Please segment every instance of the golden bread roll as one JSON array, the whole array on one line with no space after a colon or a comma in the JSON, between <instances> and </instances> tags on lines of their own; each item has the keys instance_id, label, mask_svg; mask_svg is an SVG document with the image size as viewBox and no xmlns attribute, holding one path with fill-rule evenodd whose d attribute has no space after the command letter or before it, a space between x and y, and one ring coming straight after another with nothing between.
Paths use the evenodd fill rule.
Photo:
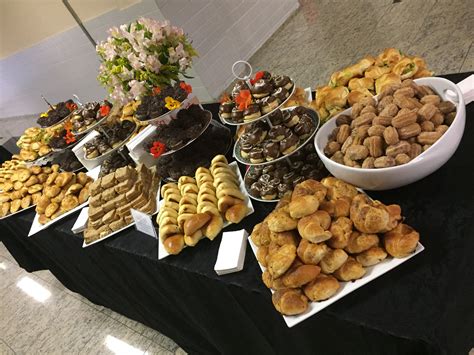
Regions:
<instances>
[{"instance_id":1,"label":"golden bread roll","mask_svg":"<svg viewBox=\"0 0 474 355\"><path fill-rule=\"evenodd\" d=\"M218 236L221 231L223 227L223 222L224 224L222 217L219 215L212 215L210 221L204 226L203 231L204 234L208 239L213 240Z\"/></svg>"},{"instance_id":2,"label":"golden bread roll","mask_svg":"<svg viewBox=\"0 0 474 355\"><path fill-rule=\"evenodd\" d=\"M322 178L321 182L327 189L327 198L330 200L335 200L341 198L347 198L351 201L358 193L356 188L352 185L351 185L333 177L327 177L323 179Z\"/></svg>"},{"instance_id":3,"label":"golden bread roll","mask_svg":"<svg viewBox=\"0 0 474 355\"><path fill-rule=\"evenodd\" d=\"M369 249L378 245L379 239L376 234L370 234L362 233L355 231L350 234L350 236L347 244L344 248L346 252L353 254L357 254Z\"/></svg>"},{"instance_id":4,"label":"golden bread roll","mask_svg":"<svg viewBox=\"0 0 474 355\"><path fill-rule=\"evenodd\" d=\"M10 202L3 202L1 206L0 216L3 217L9 214L10 210Z\"/></svg>"},{"instance_id":5,"label":"golden bread roll","mask_svg":"<svg viewBox=\"0 0 474 355\"><path fill-rule=\"evenodd\" d=\"M23 197L21 201L21 208L23 209L28 208L31 204L32 199L31 195L26 195L28 196Z\"/></svg>"},{"instance_id":6,"label":"golden bread roll","mask_svg":"<svg viewBox=\"0 0 474 355\"><path fill-rule=\"evenodd\" d=\"M73 173L69 172L63 172L59 173L54 182L56 186L61 187L63 187L67 185L75 175Z\"/></svg>"},{"instance_id":7,"label":"golden bread roll","mask_svg":"<svg viewBox=\"0 0 474 355\"><path fill-rule=\"evenodd\" d=\"M2 203L10 201L10 194L6 193L0 193L0 203Z\"/></svg>"},{"instance_id":8,"label":"golden bread roll","mask_svg":"<svg viewBox=\"0 0 474 355\"><path fill-rule=\"evenodd\" d=\"M297 246L300 240L300 239L296 231L287 231L283 232L270 232L270 240L279 246L282 246L286 244L291 244Z\"/></svg>"},{"instance_id":9,"label":"golden bread roll","mask_svg":"<svg viewBox=\"0 0 474 355\"><path fill-rule=\"evenodd\" d=\"M29 169L31 173L37 175L41 173L42 171L41 166L34 165L29 168Z\"/></svg>"},{"instance_id":10,"label":"golden bread roll","mask_svg":"<svg viewBox=\"0 0 474 355\"><path fill-rule=\"evenodd\" d=\"M304 217L313 213L317 211L319 206L319 201L317 197L313 195L306 195L302 196L297 196L290 201L289 206L289 212L291 217L298 219Z\"/></svg>"},{"instance_id":11,"label":"golden bread roll","mask_svg":"<svg viewBox=\"0 0 474 355\"><path fill-rule=\"evenodd\" d=\"M43 185L41 184L37 184L30 186L27 190L27 191L29 194L33 194L38 192L42 190L43 189Z\"/></svg>"},{"instance_id":12,"label":"golden bread roll","mask_svg":"<svg viewBox=\"0 0 474 355\"><path fill-rule=\"evenodd\" d=\"M44 213L46 217L50 218L59 208L61 206L57 203L53 202L54 203L50 203L46 208Z\"/></svg>"},{"instance_id":13,"label":"golden bread roll","mask_svg":"<svg viewBox=\"0 0 474 355\"><path fill-rule=\"evenodd\" d=\"M79 193L78 198L79 204L81 204L85 202L89 199L89 189L88 187L83 187Z\"/></svg>"},{"instance_id":14,"label":"golden bread roll","mask_svg":"<svg viewBox=\"0 0 474 355\"><path fill-rule=\"evenodd\" d=\"M79 204L78 198L76 196L72 195L65 195L64 199L61 202L61 209L64 211L68 211L78 206Z\"/></svg>"},{"instance_id":15,"label":"golden bread roll","mask_svg":"<svg viewBox=\"0 0 474 355\"><path fill-rule=\"evenodd\" d=\"M323 201L326 196L327 192L327 188L323 184L318 181L312 179L308 179L296 185L291 198L292 202L297 196L313 195L317 198L319 202Z\"/></svg>"},{"instance_id":16,"label":"golden bread roll","mask_svg":"<svg viewBox=\"0 0 474 355\"><path fill-rule=\"evenodd\" d=\"M302 239L299 244L297 249L297 253L300 259L306 264L310 264L315 265L319 264L325 255L331 250L325 243L321 243L317 244L316 243L312 243L305 239Z\"/></svg>"},{"instance_id":17,"label":"golden bread roll","mask_svg":"<svg viewBox=\"0 0 474 355\"><path fill-rule=\"evenodd\" d=\"M51 198L55 197L56 196L61 192L61 188L57 186L53 185L51 185L45 187L43 192L46 197Z\"/></svg>"},{"instance_id":18,"label":"golden bread roll","mask_svg":"<svg viewBox=\"0 0 474 355\"><path fill-rule=\"evenodd\" d=\"M44 214L40 214L38 220L39 223L43 225L51 221L51 219Z\"/></svg>"},{"instance_id":19,"label":"golden bread roll","mask_svg":"<svg viewBox=\"0 0 474 355\"><path fill-rule=\"evenodd\" d=\"M37 175L38 181L38 182L42 184L46 182L48 178L48 174L44 173L41 173Z\"/></svg>"},{"instance_id":20,"label":"golden bread roll","mask_svg":"<svg viewBox=\"0 0 474 355\"><path fill-rule=\"evenodd\" d=\"M289 288L297 288L302 286L310 282L316 278L320 272L320 267L313 265L299 265L290 268L281 278L284 285Z\"/></svg>"},{"instance_id":21,"label":"golden bread roll","mask_svg":"<svg viewBox=\"0 0 474 355\"><path fill-rule=\"evenodd\" d=\"M258 261L262 266L266 267L267 265L268 247L269 246L259 246L257 250L256 257Z\"/></svg>"},{"instance_id":22,"label":"golden bread roll","mask_svg":"<svg viewBox=\"0 0 474 355\"><path fill-rule=\"evenodd\" d=\"M35 205L37 204L42 194L41 192L36 192L38 193L35 193L31 195L32 199L32 204Z\"/></svg>"},{"instance_id":23,"label":"golden bread roll","mask_svg":"<svg viewBox=\"0 0 474 355\"><path fill-rule=\"evenodd\" d=\"M205 213L200 213L194 215L190 218L184 223L184 233L186 236L190 236L196 233L196 231L200 230L204 225L210 221L211 217L209 214Z\"/></svg>"},{"instance_id":24,"label":"golden bread roll","mask_svg":"<svg viewBox=\"0 0 474 355\"><path fill-rule=\"evenodd\" d=\"M201 230L199 229L190 235L185 235L184 237L184 241L187 246L195 246L200 240L204 238L204 236Z\"/></svg>"},{"instance_id":25,"label":"golden bread roll","mask_svg":"<svg viewBox=\"0 0 474 355\"><path fill-rule=\"evenodd\" d=\"M345 263L348 257L348 255L341 249L336 249L328 252L323 258L320 263L320 266L323 273L327 274L331 274Z\"/></svg>"},{"instance_id":26,"label":"golden bread roll","mask_svg":"<svg viewBox=\"0 0 474 355\"><path fill-rule=\"evenodd\" d=\"M304 217L298 221L297 225L298 231L301 237L311 242L316 243L322 242L329 239L333 236L330 231L324 229L321 225L322 222L319 217L315 212L314 214Z\"/></svg>"},{"instance_id":27,"label":"golden bread roll","mask_svg":"<svg viewBox=\"0 0 474 355\"><path fill-rule=\"evenodd\" d=\"M80 173L76 174L76 182L84 186L89 180L89 177L86 173L82 172L78 172Z\"/></svg>"},{"instance_id":28,"label":"golden bread roll","mask_svg":"<svg viewBox=\"0 0 474 355\"><path fill-rule=\"evenodd\" d=\"M61 204L61 203L65 196L65 191L63 190L61 190L59 194L54 197L51 198L51 202L55 202L56 203Z\"/></svg>"},{"instance_id":29,"label":"golden bread roll","mask_svg":"<svg viewBox=\"0 0 474 355\"><path fill-rule=\"evenodd\" d=\"M49 198L47 196L43 195L42 195L37 202L36 211L39 214L44 214L47 207L51 202Z\"/></svg>"},{"instance_id":30,"label":"golden bread roll","mask_svg":"<svg viewBox=\"0 0 474 355\"><path fill-rule=\"evenodd\" d=\"M356 260L362 265L366 267L374 265L384 260L387 256L387 254L383 248L379 247L376 246L366 250L356 256Z\"/></svg>"},{"instance_id":31,"label":"golden bread roll","mask_svg":"<svg viewBox=\"0 0 474 355\"><path fill-rule=\"evenodd\" d=\"M34 176L30 176L26 182L24 184L26 187L30 187L31 186L39 183L39 178L38 180L37 176L33 175Z\"/></svg>"},{"instance_id":32,"label":"golden bread roll","mask_svg":"<svg viewBox=\"0 0 474 355\"><path fill-rule=\"evenodd\" d=\"M308 300L306 296L298 289L284 289L278 290L272 295L272 301L275 307L281 314L288 315L295 315L303 313L307 310L308 306Z\"/></svg>"},{"instance_id":33,"label":"golden bread roll","mask_svg":"<svg viewBox=\"0 0 474 355\"><path fill-rule=\"evenodd\" d=\"M349 257L346 261L341 267L334 271L333 275L340 281L349 281L359 279L365 275L366 271L362 265L352 257Z\"/></svg>"},{"instance_id":34,"label":"golden bread roll","mask_svg":"<svg viewBox=\"0 0 474 355\"><path fill-rule=\"evenodd\" d=\"M15 199L10 202L10 212L13 213L17 212L21 207L21 199Z\"/></svg>"},{"instance_id":35,"label":"golden bread roll","mask_svg":"<svg viewBox=\"0 0 474 355\"><path fill-rule=\"evenodd\" d=\"M327 241L328 246L332 248L338 249L342 249L346 247L352 232L352 222L349 218L345 217L340 217L333 221L330 228L330 232L332 233L332 237Z\"/></svg>"},{"instance_id":36,"label":"golden bread roll","mask_svg":"<svg viewBox=\"0 0 474 355\"><path fill-rule=\"evenodd\" d=\"M226 210L225 215L226 220L232 223L238 223L246 216L248 212L248 208L245 203L238 203L240 204L236 204Z\"/></svg>"},{"instance_id":37,"label":"golden bread roll","mask_svg":"<svg viewBox=\"0 0 474 355\"><path fill-rule=\"evenodd\" d=\"M269 273L275 278L277 278L282 275L289 269L296 257L296 247L290 244L286 244L278 248L275 252L270 254L267 261Z\"/></svg>"},{"instance_id":38,"label":"golden bread roll","mask_svg":"<svg viewBox=\"0 0 474 355\"><path fill-rule=\"evenodd\" d=\"M19 181L15 181L13 184L14 191L15 190L19 190L25 185L26 187L26 181L25 184Z\"/></svg>"},{"instance_id":39,"label":"golden bread roll","mask_svg":"<svg viewBox=\"0 0 474 355\"><path fill-rule=\"evenodd\" d=\"M297 220L292 218L289 213L289 212L282 208L271 213L270 213L266 220L267 220L268 227L270 231L277 232L282 232L291 230L296 229L298 224Z\"/></svg>"},{"instance_id":40,"label":"golden bread roll","mask_svg":"<svg viewBox=\"0 0 474 355\"><path fill-rule=\"evenodd\" d=\"M22 182L26 182L29 178L31 176L31 172L29 170L25 169L22 169L18 171L18 181Z\"/></svg>"},{"instance_id":41,"label":"golden bread roll","mask_svg":"<svg viewBox=\"0 0 474 355\"><path fill-rule=\"evenodd\" d=\"M184 247L185 243L184 242L184 236L181 234L177 234L171 236L167 238L163 241L163 245L165 249L169 254L176 255L180 253Z\"/></svg>"},{"instance_id":42,"label":"golden bread roll","mask_svg":"<svg viewBox=\"0 0 474 355\"><path fill-rule=\"evenodd\" d=\"M314 281L311 282L304 287L304 292L307 297L312 301L322 301L330 298L337 292L340 287L340 285L336 278L330 275L319 274Z\"/></svg>"},{"instance_id":43,"label":"golden bread roll","mask_svg":"<svg viewBox=\"0 0 474 355\"><path fill-rule=\"evenodd\" d=\"M419 233L417 232L411 227L405 224L399 224L396 228L384 234L384 245L387 252L392 256L397 258L401 258L405 257L414 252L417 246L419 239Z\"/></svg>"},{"instance_id":44,"label":"golden bread roll","mask_svg":"<svg viewBox=\"0 0 474 355\"><path fill-rule=\"evenodd\" d=\"M72 194L78 194L76 193L80 192L83 187L84 186L78 183L74 183L68 188L65 194L67 195Z\"/></svg>"},{"instance_id":45,"label":"golden bread roll","mask_svg":"<svg viewBox=\"0 0 474 355\"><path fill-rule=\"evenodd\" d=\"M270 242L271 239L270 230L266 221L264 219L264 221L255 225L250 236L253 243L258 246L267 246Z\"/></svg>"},{"instance_id":46,"label":"golden bread roll","mask_svg":"<svg viewBox=\"0 0 474 355\"><path fill-rule=\"evenodd\" d=\"M59 174L58 172L54 172L52 171L48 176L48 177L45 183L47 184L45 185L52 185L58 176Z\"/></svg>"}]
</instances>

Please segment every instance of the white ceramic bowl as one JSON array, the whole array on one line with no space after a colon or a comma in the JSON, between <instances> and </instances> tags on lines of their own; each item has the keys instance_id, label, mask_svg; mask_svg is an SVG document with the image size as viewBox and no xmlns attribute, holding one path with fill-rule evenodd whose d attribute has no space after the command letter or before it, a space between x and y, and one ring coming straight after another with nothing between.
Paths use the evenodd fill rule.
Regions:
<instances>
[{"instance_id":1,"label":"white ceramic bowl","mask_svg":"<svg viewBox=\"0 0 474 355\"><path fill-rule=\"evenodd\" d=\"M317 153L329 172L336 177L366 190L386 190L404 186L424 178L438 169L448 161L457 149L463 135L465 124L465 106L462 94L457 85L443 78L429 77L414 80L417 84L429 86L440 95L443 100L451 101L456 105L457 111L455 119L449 128L441 138L427 150L408 163L403 165L393 167L376 169L366 169L349 167L330 160L323 152L330 134L336 126L336 118L341 114L351 114L351 107L332 118L326 123L320 127L315 138L315 145Z\"/></svg>"}]
</instances>

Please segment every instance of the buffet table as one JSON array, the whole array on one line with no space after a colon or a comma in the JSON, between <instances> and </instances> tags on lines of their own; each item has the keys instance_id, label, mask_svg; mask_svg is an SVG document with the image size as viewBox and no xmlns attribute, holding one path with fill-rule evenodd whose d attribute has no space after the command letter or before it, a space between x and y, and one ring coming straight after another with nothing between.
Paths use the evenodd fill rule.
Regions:
<instances>
[{"instance_id":1,"label":"buffet table","mask_svg":"<svg viewBox=\"0 0 474 355\"><path fill-rule=\"evenodd\" d=\"M426 250L401 266L358 290L293 328L287 328L282 317L273 307L270 293L260 279L261 271L248 245L244 270L221 277L213 271L220 241L203 240L194 248L187 248L179 255L158 261L156 240L131 228L108 240L86 249L82 249L83 237L70 232L78 214L72 215L32 237L27 236L35 211L26 211L0 222L0 238L21 266L29 271L48 269L67 287L97 304L103 305L155 329L172 338L189 353L209 354L214 353L236 354L245 353L265 354L274 353L383 353L467 353L474 344L474 286L473 279L474 261L470 253L474 248L474 226L471 221L474 216L474 172L469 164L474 147L474 103L467 106L467 122L462 142L452 159L435 173L416 183L395 190L369 193L373 197L387 203L396 203L401 206L408 223L418 230ZM248 232L271 211L274 205L254 202L255 213L229 230L245 228ZM456 83L471 73L444 76ZM218 104L206 106L216 115Z\"/></svg>"}]
</instances>

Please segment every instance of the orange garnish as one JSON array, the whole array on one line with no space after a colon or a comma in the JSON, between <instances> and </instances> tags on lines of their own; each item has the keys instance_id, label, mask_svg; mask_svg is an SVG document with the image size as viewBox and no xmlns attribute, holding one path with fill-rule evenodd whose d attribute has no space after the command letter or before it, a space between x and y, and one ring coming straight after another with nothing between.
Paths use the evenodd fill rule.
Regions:
<instances>
[{"instance_id":1,"label":"orange garnish","mask_svg":"<svg viewBox=\"0 0 474 355\"><path fill-rule=\"evenodd\" d=\"M242 90L238 93L240 94L235 98L235 101L238 106L239 110L242 110L247 109L248 105L250 105L252 100L252 96L251 95L250 90Z\"/></svg>"},{"instance_id":2,"label":"orange garnish","mask_svg":"<svg viewBox=\"0 0 474 355\"><path fill-rule=\"evenodd\" d=\"M180 85L181 89L185 90L188 94L192 93L192 86L189 84L184 83L186 82L180 82Z\"/></svg>"},{"instance_id":3,"label":"orange garnish","mask_svg":"<svg viewBox=\"0 0 474 355\"><path fill-rule=\"evenodd\" d=\"M253 85L259 80L263 78L264 72L262 71L258 71L255 75L253 79L250 79L251 84Z\"/></svg>"},{"instance_id":4,"label":"orange garnish","mask_svg":"<svg viewBox=\"0 0 474 355\"><path fill-rule=\"evenodd\" d=\"M152 157L157 158L160 156L166 151L166 147L164 143L158 141L154 141L152 146L150 149L150 153L154 156Z\"/></svg>"},{"instance_id":5,"label":"orange garnish","mask_svg":"<svg viewBox=\"0 0 474 355\"><path fill-rule=\"evenodd\" d=\"M220 102L221 104L227 102L231 101L231 100L228 94L224 92L221 97L220 100Z\"/></svg>"},{"instance_id":6,"label":"orange garnish","mask_svg":"<svg viewBox=\"0 0 474 355\"><path fill-rule=\"evenodd\" d=\"M161 88L159 87L154 87L153 90L153 95L159 95L161 92Z\"/></svg>"}]
</instances>

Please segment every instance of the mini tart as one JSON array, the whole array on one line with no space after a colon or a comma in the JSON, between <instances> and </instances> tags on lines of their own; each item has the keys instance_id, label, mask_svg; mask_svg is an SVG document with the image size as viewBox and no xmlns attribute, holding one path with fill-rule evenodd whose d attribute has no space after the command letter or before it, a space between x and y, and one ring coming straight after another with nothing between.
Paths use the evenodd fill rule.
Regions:
<instances>
[{"instance_id":1,"label":"mini tart","mask_svg":"<svg viewBox=\"0 0 474 355\"><path fill-rule=\"evenodd\" d=\"M222 118L228 119L232 117L232 111L235 105L232 101L222 102L219 108L219 113Z\"/></svg>"},{"instance_id":2,"label":"mini tart","mask_svg":"<svg viewBox=\"0 0 474 355\"><path fill-rule=\"evenodd\" d=\"M260 108L258 104L250 104L244 112L243 114L244 116L244 121L248 121L256 119L260 117L261 117L261 115Z\"/></svg>"},{"instance_id":3,"label":"mini tart","mask_svg":"<svg viewBox=\"0 0 474 355\"><path fill-rule=\"evenodd\" d=\"M284 156L294 151L297 147L299 140L298 136L297 136L293 133L290 134L290 135L280 142L280 150Z\"/></svg>"},{"instance_id":4,"label":"mini tart","mask_svg":"<svg viewBox=\"0 0 474 355\"><path fill-rule=\"evenodd\" d=\"M263 148L253 148L251 152L250 151L249 156L251 163L256 164L264 162Z\"/></svg>"},{"instance_id":5,"label":"mini tart","mask_svg":"<svg viewBox=\"0 0 474 355\"><path fill-rule=\"evenodd\" d=\"M239 109L238 107L234 107L232 110L231 115L231 120L234 122L238 123L243 122L244 112L244 111Z\"/></svg>"},{"instance_id":6,"label":"mini tart","mask_svg":"<svg viewBox=\"0 0 474 355\"><path fill-rule=\"evenodd\" d=\"M273 96L269 96L265 98L262 101L260 105L262 113L265 114L269 113L277 108L279 104L278 100Z\"/></svg>"}]
</instances>

